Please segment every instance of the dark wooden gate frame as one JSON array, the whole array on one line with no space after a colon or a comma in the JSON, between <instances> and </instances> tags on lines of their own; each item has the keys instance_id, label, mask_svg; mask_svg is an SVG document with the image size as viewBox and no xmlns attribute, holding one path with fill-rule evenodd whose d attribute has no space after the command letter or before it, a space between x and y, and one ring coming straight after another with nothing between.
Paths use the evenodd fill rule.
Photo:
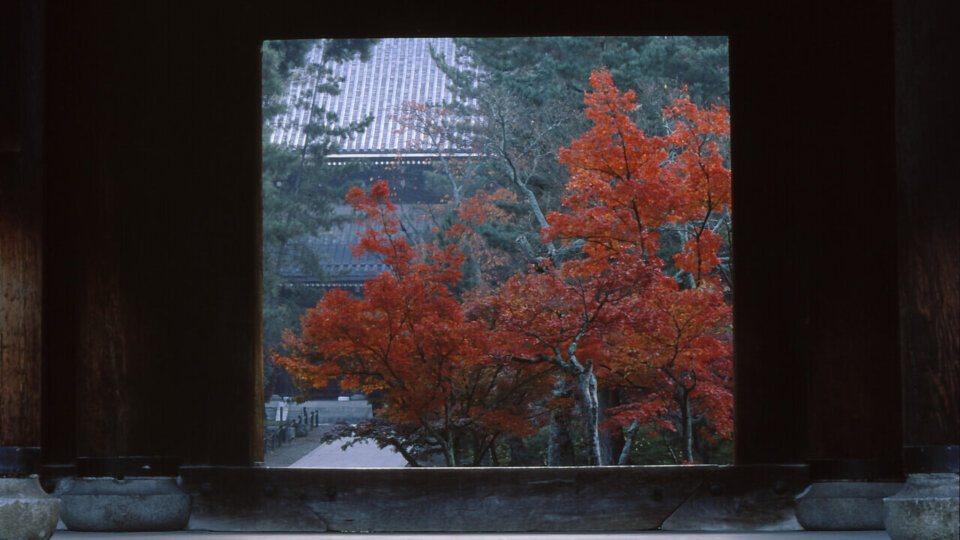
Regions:
<instances>
[{"instance_id":1,"label":"dark wooden gate frame","mask_svg":"<svg viewBox=\"0 0 960 540\"><path fill-rule=\"evenodd\" d=\"M385 481L378 472L270 472L251 467L262 458L260 299L259 46L263 39L327 36L606 34L729 34L730 38L735 226L735 464L726 481L707 482L705 469L683 469L712 495L733 493L735 484L787 497L791 464L817 464L815 478L900 478L902 445L956 445L956 385L956 327L931 335L923 319L933 308L940 322L955 317L955 226L948 222L957 187L946 185L943 197L924 178L946 178L945 160L925 148L939 119L903 81L924 83L930 96L940 82L936 52L893 37L924 30L924 5L906 2L723 2L639 2L613 9L497 2L451 7L441 2L336 4L295 1L278 6L264 1L145 5L103 0L76 5L52 3L34 12L44 33L22 57L42 56L42 82L23 81L28 108L42 110L42 143L28 161L43 170L43 345L42 460L50 479L82 456L179 456L185 460L184 480L200 501L227 501L223 486L269 474L260 494L223 506L228 516L279 490L301 499L315 514L334 510L316 505L349 498L343 485ZM610 472L567 469L514 477L577 501L577 489ZM426 488L482 482L498 485L498 472L409 471L389 481ZM624 470L622 488L600 492L609 512L629 512L650 468ZM532 529L567 522L555 515L537 522L537 508L527 508ZM518 488L509 503L521 511L526 492ZM648 497L666 499L670 490L652 486ZM914 75L894 72L895 66L923 68ZM402 523L409 506L384 523ZM325 486L323 492L297 487L305 482ZM0 443L24 445L15 434ZM495 504L467 497L467 504ZM946 394L946 406L931 399Z\"/></svg>"}]
</instances>

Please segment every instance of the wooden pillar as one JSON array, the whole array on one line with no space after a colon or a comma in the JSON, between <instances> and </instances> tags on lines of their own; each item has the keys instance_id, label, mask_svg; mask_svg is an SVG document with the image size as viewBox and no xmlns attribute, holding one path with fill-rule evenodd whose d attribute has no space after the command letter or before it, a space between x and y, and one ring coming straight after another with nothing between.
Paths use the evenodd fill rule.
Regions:
<instances>
[{"instance_id":1,"label":"wooden pillar","mask_svg":"<svg viewBox=\"0 0 960 540\"><path fill-rule=\"evenodd\" d=\"M735 278L735 456L738 464L789 462L808 464L813 487L797 502L797 519L807 528L883 528L883 497L899 490L901 433L897 318L896 213L893 149L893 55L890 5L857 6L815 1L798 5L772 5L748 18L731 38Z\"/></svg>"},{"instance_id":2,"label":"wooden pillar","mask_svg":"<svg viewBox=\"0 0 960 540\"><path fill-rule=\"evenodd\" d=\"M893 52L890 6L879 2L868 8L832 5L830 17L818 16L811 24L809 34L798 39L805 68L797 74L797 107L805 111L802 167L804 171L797 228L801 239L796 247L805 255L800 263L805 293L795 307L800 326L799 349L808 366L804 377L806 458L813 480L899 480L900 472L900 398L897 319L896 214L893 144ZM876 515L875 526L882 527L882 515Z\"/></svg>"},{"instance_id":3,"label":"wooden pillar","mask_svg":"<svg viewBox=\"0 0 960 540\"><path fill-rule=\"evenodd\" d=\"M41 207L42 187L40 129L41 113L39 101L28 94L40 89L41 66L27 61L39 52L20 42L29 38L21 24L20 4L15 2L5 4L0 35L0 52L5 67L0 92L0 412L0 446L40 447L41 363L41 264L42 226Z\"/></svg>"},{"instance_id":4,"label":"wooden pillar","mask_svg":"<svg viewBox=\"0 0 960 540\"><path fill-rule=\"evenodd\" d=\"M157 455L179 457L191 464L249 465L262 459L259 345L259 108L258 43L230 10L207 7L191 10L189 16L171 6L102 0L78 5L51 5L48 24L51 30L49 117L48 121L50 184L44 203L49 217L47 256L45 337L50 367L45 381L50 395L43 407L55 421L44 432L46 465L69 464L77 457Z\"/></svg>"},{"instance_id":5,"label":"wooden pillar","mask_svg":"<svg viewBox=\"0 0 960 540\"><path fill-rule=\"evenodd\" d=\"M45 494L38 483L41 434L42 347L41 342L42 308L42 192L43 186L42 157L42 102L38 97L43 91L43 3L9 2L0 6L0 65L4 66L0 81L0 535L6 538L48 538L55 529L59 512L59 501Z\"/></svg>"},{"instance_id":6,"label":"wooden pillar","mask_svg":"<svg viewBox=\"0 0 960 540\"><path fill-rule=\"evenodd\" d=\"M952 22L957 14L947 3L932 1L899 1L894 2L896 89L896 135L901 361L903 405L903 454L907 483L899 494L886 500L887 530L892 538L957 538L960 500L960 283L960 188L954 156L960 144L955 122L960 115L960 105L955 98L960 86L951 74L952 61L946 51L958 50L960 39Z\"/></svg>"},{"instance_id":7,"label":"wooden pillar","mask_svg":"<svg viewBox=\"0 0 960 540\"><path fill-rule=\"evenodd\" d=\"M815 2L802 7L778 5L744 18L731 39L731 82L735 251L735 438L737 463L816 463L812 475L859 477L868 469L873 477L898 476L899 367L896 354L897 342L894 179L893 175L889 7L878 5L866 10Z\"/></svg>"},{"instance_id":8,"label":"wooden pillar","mask_svg":"<svg viewBox=\"0 0 960 540\"><path fill-rule=\"evenodd\" d=\"M805 451L802 426L806 420L803 399L804 359L799 353L799 319L795 310L803 296L802 250L796 249L799 218L803 215L798 204L803 174L796 164L803 164L803 153L796 140L771 141L769 134L783 135L782 124L802 124L803 112L778 105L792 101L792 71L799 56L795 43L799 30L791 35L785 28L744 23L730 37L732 163L735 240L733 247L735 264L734 285L734 370L735 460L737 464L803 463ZM783 21L786 14L778 13L771 21ZM774 115L762 104L776 108Z\"/></svg>"},{"instance_id":9,"label":"wooden pillar","mask_svg":"<svg viewBox=\"0 0 960 540\"><path fill-rule=\"evenodd\" d=\"M127 217L132 214L125 192L133 179L127 176L123 162L118 158L133 139L122 124L124 112L114 105L130 99L119 84L125 67L116 65L110 49L125 46L109 27L110 11L94 3L84 8L57 5L49 7L48 22L51 37L47 58L50 85L46 97L48 113L46 166L49 179L44 202L48 218L44 255L48 262L45 272L45 351L48 362L45 384L49 392L43 408L51 420L43 432L49 443L44 462L66 464L81 456L123 456L143 449L132 448L130 435L142 422L136 417L137 401L148 389L136 388L135 378L145 368L143 359L132 358L130 330L137 321L135 299L126 286L135 282L122 244L131 227Z\"/></svg>"},{"instance_id":10,"label":"wooden pillar","mask_svg":"<svg viewBox=\"0 0 960 540\"><path fill-rule=\"evenodd\" d=\"M936 2L896 2L896 58L897 76L896 123L898 194L901 359L903 375L903 431L907 473L931 466L915 461L914 449L920 447L945 447L960 445L960 187L954 155L960 143L954 120L960 116L960 104L955 98L960 86L949 74L951 62L942 54L960 42L946 7Z\"/></svg>"},{"instance_id":11,"label":"wooden pillar","mask_svg":"<svg viewBox=\"0 0 960 540\"><path fill-rule=\"evenodd\" d=\"M54 465L75 466L76 480L62 496L62 521L73 530L170 530L184 527L189 516L189 499L175 484L180 436L177 412L184 407L182 398L191 394L173 384L183 364L169 360L170 343L177 343L176 334L157 320L165 315L163 281L165 267L157 262L170 257L169 244L150 234L173 190L158 190L159 178L145 172L157 166L143 154L149 151L144 110L157 90L148 88L156 65L148 63L156 32L139 21L150 12L134 13L110 2L92 2L81 5L50 5L47 21L51 37L47 58L49 75L47 138L48 189L43 202L49 216L45 249L51 263L43 275L48 291L44 321L48 366L45 386L64 390L48 395L43 408L50 413L44 435L51 444L44 461Z\"/></svg>"},{"instance_id":12,"label":"wooden pillar","mask_svg":"<svg viewBox=\"0 0 960 540\"><path fill-rule=\"evenodd\" d=\"M893 147L893 50L890 6L876 2L870 6L830 5L830 17L818 17L809 24L810 33L797 39L803 53L803 69L795 74L798 109L805 110L800 144L804 154L802 186L798 200L797 244L793 246L805 255L798 263L805 293L794 308L799 325L797 345L806 366L803 380L805 452L811 483L795 502L796 519L804 528L816 530L882 530L884 526L883 498L901 490L900 379L897 302L895 166Z\"/></svg>"}]
</instances>

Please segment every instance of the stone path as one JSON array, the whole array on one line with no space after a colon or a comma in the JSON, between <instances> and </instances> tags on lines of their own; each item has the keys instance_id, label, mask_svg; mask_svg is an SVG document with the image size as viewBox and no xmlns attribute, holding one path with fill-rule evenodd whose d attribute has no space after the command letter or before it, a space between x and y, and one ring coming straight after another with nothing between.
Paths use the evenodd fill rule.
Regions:
<instances>
[{"instance_id":1,"label":"stone path","mask_svg":"<svg viewBox=\"0 0 960 540\"><path fill-rule=\"evenodd\" d=\"M406 467L406 461L401 455L390 449L378 449L375 443L368 441L362 441L344 450L340 450L345 441L339 441L332 444L321 444L288 467L293 468L367 468L390 467Z\"/></svg>"},{"instance_id":2,"label":"stone path","mask_svg":"<svg viewBox=\"0 0 960 540\"><path fill-rule=\"evenodd\" d=\"M264 458L264 462L267 467L288 467L292 464L311 452L321 444L321 437L329 428L329 426L320 426L322 427L311 429L306 437L297 437L291 441L282 444L272 450L268 450Z\"/></svg>"}]
</instances>

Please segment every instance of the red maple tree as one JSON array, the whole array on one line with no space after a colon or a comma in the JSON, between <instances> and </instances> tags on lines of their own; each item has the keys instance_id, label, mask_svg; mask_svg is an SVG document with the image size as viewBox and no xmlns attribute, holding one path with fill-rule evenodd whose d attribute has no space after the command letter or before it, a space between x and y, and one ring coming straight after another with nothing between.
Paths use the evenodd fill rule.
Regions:
<instances>
[{"instance_id":1,"label":"red maple tree","mask_svg":"<svg viewBox=\"0 0 960 540\"><path fill-rule=\"evenodd\" d=\"M569 211L547 215L552 227L544 231L545 241L585 239L584 252L595 273L622 265L633 266L642 261L661 273L631 306L644 324L631 324L613 336L615 353L606 356L603 374L613 384L639 390L640 399L614 409L610 425L638 427L644 423L682 432L684 461L693 461L694 420L704 427L706 436L732 437L732 385L731 306L726 303L720 251L727 244L718 230L728 226L731 209L730 173L719 150L729 131L729 119L724 107L702 110L685 97L678 98L664 113L673 124L670 134L660 137L646 136L628 117L636 107L633 92L620 93L606 69L591 75L592 92L586 95L587 115L593 122L593 128L560 152L560 158L572 171L563 205ZM684 238L682 248L665 261L659 238L664 231ZM675 422L663 421L674 412Z\"/></svg>"},{"instance_id":2,"label":"red maple tree","mask_svg":"<svg viewBox=\"0 0 960 540\"><path fill-rule=\"evenodd\" d=\"M399 426L416 426L400 438L397 429L365 432L382 446L390 444L413 465L419 465L418 457L432 448L442 454L447 465L463 464L457 450L470 440L475 463L506 433L524 437L537 428L525 401L537 392L543 370L525 366L504 366L493 363L488 353L488 336L481 321L466 320L461 304L451 292L461 277L462 254L452 244L440 249L430 244L411 246L400 232L395 206L388 200L389 190L386 181L379 181L367 193L356 187L346 197L355 209L366 214L368 225L354 249L354 254L376 253L391 270L366 281L361 299L341 290L332 290L302 317L302 335L285 334L286 355L278 355L274 361L292 374L303 385L321 388L338 379L342 388L367 393L380 392L385 396L377 416Z\"/></svg>"},{"instance_id":3,"label":"red maple tree","mask_svg":"<svg viewBox=\"0 0 960 540\"><path fill-rule=\"evenodd\" d=\"M352 434L395 446L413 464L418 464L417 448L434 447L449 465L466 464L458 452L469 439L475 465L505 436L525 437L544 424L543 409L551 407L551 381L572 384L582 421L586 462L600 465L598 386L623 388L628 402L610 410L607 426L633 432L640 428L681 433L684 462L694 462L693 439L732 436L731 357L731 309L725 297L729 292L730 172L720 151L729 133L728 113L720 106L704 111L682 96L663 112L671 128L666 136L646 136L629 117L636 106L633 92L620 93L607 70L594 71L585 101L593 127L560 153L560 159L571 171L561 212L547 213L541 239L552 246L557 242L575 257L545 259L504 281L495 280L459 298L465 248L487 269L503 268L503 261L487 253L474 229L497 215L490 203L504 193L484 194L458 201L457 220L440 237L443 247L428 243L411 246L401 234L385 181L376 183L369 193L353 188L347 200L367 217L368 225L354 252L376 254L392 269L366 282L361 299L333 290L304 316L302 336L286 335L289 354L276 360L305 384L321 387L337 378L343 388L384 394L379 423Z\"/></svg>"},{"instance_id":4,"label":"red maple tree","mask_svg":"<svg viewBox=\"0 0 960 540\"><path fill-rule=\"evenodd\" d=\"M653 268L639 261L634 265L614 265L598 271L591 259L567 262L559 269L544 267L513 276L497 293L476 300L481 307L473 310L484 314L492 335L490 353L496 360L514 363L552 366L572 382L576 390L576 402L582 412L587 465L600 465L598 382L595 367L599 362L610 361L617 352L610 338L639 323L638 316L642 311L634 308L639 296L654 279Z\"/></svg>"}]
</instances>

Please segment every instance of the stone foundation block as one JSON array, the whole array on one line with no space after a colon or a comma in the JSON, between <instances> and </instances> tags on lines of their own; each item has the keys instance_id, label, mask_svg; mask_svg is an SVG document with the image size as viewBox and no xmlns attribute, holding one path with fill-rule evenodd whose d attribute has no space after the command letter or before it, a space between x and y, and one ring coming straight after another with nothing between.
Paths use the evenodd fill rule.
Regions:
<instances>
[{"instance_id":1,"label":"stone foundation block","mask_svg":"<svg viewBox=\"0 0 960 540\"><path fill-rule=\"evenodd\" d=\"M68 529L76 531L167 531L184 529L189 519L191 503L190 497L177 486L175 477L129 477L122 479L107 477L77 478L70 489L62 495L62 520Z\"/></svg>"},{"instance_id":2,"label":"stone foundation block","mask_svg":"<svg viewBox=\"0 0 960 540\"><path fill-rule=\"evenodd\" d=\"M904 486L900 482L822 481L813 483L797 497L795 509L798 522L807 530L884 530L884 498L894 495Z\"/></svg>"},{"instance_id":3,"label":"stone foundation block","mask_svg":"<svg viewBox=\"0 0 960 540\"><path fill-rule=\"evenodd\" d=\"M887 532L892 540L932 540L955 539L960 535L960 476L955 473L932 473L928 474L910 474L903 489L895 495L883 499L886 511L885 524Z\"/></svg>"},{"instance_id":4,"label":"stone foundation block","mask_svg":"<svg viewBox=\"0 0 960 540\"><path fill-rule=\"evenodd\" d=\"M43 492L36 476L22 478L14 477L0 478L0 540L46 540L51 536L56 528L60 511L60 500Z\"/></svg>"}]
</instances>

